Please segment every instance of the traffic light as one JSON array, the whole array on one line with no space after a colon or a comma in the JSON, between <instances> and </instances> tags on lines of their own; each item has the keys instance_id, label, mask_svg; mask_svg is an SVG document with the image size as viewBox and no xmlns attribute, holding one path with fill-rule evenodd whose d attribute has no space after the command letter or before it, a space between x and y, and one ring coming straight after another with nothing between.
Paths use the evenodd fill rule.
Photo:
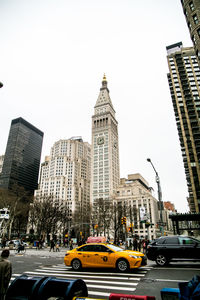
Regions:
<instances>
[{"instance_id":1,"label":"traffic light","mask_svg":"<svg viewBox=\"0 0 200 300\"><path fill-rule=\"evenodd\" d=\"M124 218L122 216L121 220L121 224L124 224Z\"/></svg>"},{"instance_id":2,"label":"traffic light","mask_svg":"<svg viewBox=\"0 0 200 300\"><path fill-rule=\"evenodd\" d=\"M133 233L131 232L133 232L133 227L131 226L129 226L129 232Z\"/></svg>"},{"instance_id":3,"label":"traffic light","mask_svg":"<svg viewBox=\"0 0 200 300\"><path fill-rule=\"evenodd\" d=\"M123 222L126 226L126 217L123 217Z\"/></svg>"}]
</instances>

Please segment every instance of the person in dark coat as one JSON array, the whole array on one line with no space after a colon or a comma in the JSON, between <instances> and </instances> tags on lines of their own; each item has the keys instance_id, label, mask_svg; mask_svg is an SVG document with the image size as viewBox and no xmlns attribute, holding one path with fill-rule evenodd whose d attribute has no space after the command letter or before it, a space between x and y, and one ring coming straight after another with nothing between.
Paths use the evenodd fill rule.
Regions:
<instances>
[{"instance_id":1,"label":"person in dark coat","mask_svg":"<svg viewBox=\"0 0 200 300\"><path fill-rule=\"evenodd\" d=\"M138 242L136 238L134 238L133 243L133 250L136 251L137 251L138 247Z\"/></svg>"},{"instance_id":2,"label":"person in dark coat","mask_svg":"<svg viewBox=\"0 0 200 300\"><path fill-rule=\"evenodd\" d=\"M73 248L73 240L71 239L69 243L70 247L70 250L74 249Z\"/></svg>"},{"instance_id":3,"label":"person in dark coat","mask_svg":"<svg viewBox=\"0 0 200 300\"><path fill-rule=\"evenodd\" d=\"M12 273L12 267L11 263L8 259L8 258L10 254L9 250L6 249L2 251L0 259L0 300L5 300L5 296L8 288Z\"/></svg>"},{"instance_id":4,"label":"person in dark coat","mask_svg":"<svg viewBox=\"0 0 200 300\"><path fill-rule=\"evenodd\" d=\"M49 249L50 253L52 249L54 253L55 250L54 248L55 246L55 244L53 240L53 238L50 242L50 251Z\"/></svg>"}]
</instances>

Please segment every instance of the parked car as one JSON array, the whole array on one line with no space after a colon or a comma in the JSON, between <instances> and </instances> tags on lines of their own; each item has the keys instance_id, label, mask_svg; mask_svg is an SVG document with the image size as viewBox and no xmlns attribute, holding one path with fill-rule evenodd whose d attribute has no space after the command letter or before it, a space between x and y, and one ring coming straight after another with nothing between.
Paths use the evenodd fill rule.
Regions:
<instances>
[{"instance_id":1,"label":"parked car","mask_svg":"<svg viewBox=\"0 0 200 300\"><path fill-rule=\"evenodd\" d=\"M120 272L125 272L130 269L142 267L140 266L145 265L147 261L146 257L143 253L136 251L131 251L122 249L122 248L112 244L100 243L88 243L90 244L85 244L74 249L66 252L64 259L65 266L71 266L75 270L79 270L82 268L116 268Z\"/></svg>"},{"instance_id":2,"label":"parked car","mask_svg":"<svg viewBox=\"0 0 200 300\"><path fill-rule=\"evenodd\" d=\"M19 243L19 240L9 240L11 241L7 241L6 245L8 246L13 245L13 247L17 247ZM24 242L23 243L27 248L28 244L29 243Z\"/></svg>"},{"instance_id":3,"label":"parked car","mask_svg":"<svg viewBox=\"0 0 200 300\"><path fill-rule=\"evenodd\" d=\"M192 237L186 236L176 235L178 236L163 236L153 241L147 246L147 250L146 252L147 258L156 262L159 266L163 266L168 264L172 260L176 261L199 260L200 260L200 242L199 240Z\"/></svg>"}]
</instances>

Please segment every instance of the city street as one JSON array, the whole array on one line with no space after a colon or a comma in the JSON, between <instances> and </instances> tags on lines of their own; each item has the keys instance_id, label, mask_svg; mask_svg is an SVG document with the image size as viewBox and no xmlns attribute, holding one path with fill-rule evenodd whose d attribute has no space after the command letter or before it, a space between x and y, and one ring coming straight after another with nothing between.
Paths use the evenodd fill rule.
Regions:
<instances>
[{"instance_id":1,"label":"city street","mask_svg":"<svg viewBox=\"0 0 200 300\"><path fill-rule=\"evenodd\" d=\"M13 272L12 281L18 276L24 274L31 276L54 276L59 278L72 279L82 278L86 283L88 288L89 296L94 298L108 299L110 293L115 293L156 296L156 299L160 300L160 290L165 287L177 288L179 282L188 281L195 275L200 275L200 263L190 263L186 262L182 263L172 263L166 267L158 267L153 261L148 261L148 265L137 270L134 270L129 273L123 274L111 269L84 269L83 271L75 272L71 268L64 265L63 260L67 248L61 248L59 252L49 252L49 248L40 250L32 249L28 249L24 255L14 253L14 250L11 250L10 260L11 260L13 267Z\"/></svg>"}]
</instances>

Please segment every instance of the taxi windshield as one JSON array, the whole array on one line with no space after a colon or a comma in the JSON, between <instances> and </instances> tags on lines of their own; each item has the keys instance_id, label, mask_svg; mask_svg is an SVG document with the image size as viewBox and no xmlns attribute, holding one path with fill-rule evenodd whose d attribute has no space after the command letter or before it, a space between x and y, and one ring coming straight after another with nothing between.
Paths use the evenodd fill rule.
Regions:
<instances>
[{"instance_id":1,"label":"taxi windshield","mask_svg":"<svg viewBox=\"0 0 200 300\"><path fill-rule=\"evenodd\" d=\"M124 249L118 246L111 244L106 245L113 250L118 252L123 251L124 251Z\"/></svg>"}]
</instances>

